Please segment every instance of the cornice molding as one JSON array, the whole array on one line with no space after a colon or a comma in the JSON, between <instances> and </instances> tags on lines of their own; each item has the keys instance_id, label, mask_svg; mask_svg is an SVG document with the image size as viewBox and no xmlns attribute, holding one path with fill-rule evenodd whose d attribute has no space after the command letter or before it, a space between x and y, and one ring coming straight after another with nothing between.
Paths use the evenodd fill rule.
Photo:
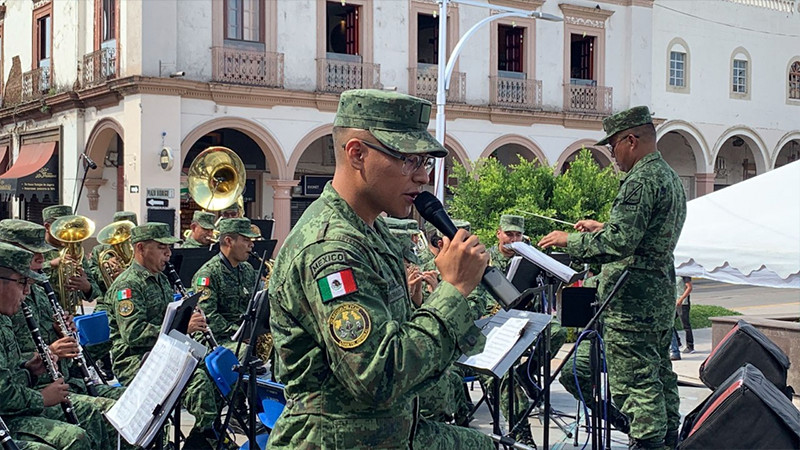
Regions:
<instances>
[{"instance_id":1,"label":"cornice molding","mask_svg":"<svg viewBox=\"0 0 800 450\"><path fill-rule=\"evenodd\" d=\"M604 28L606 20L615 12L611 10L585 7L570 4L560 3L559 6L564 15L564 21L571 24L587 26L595 28Z\"/></svg>"},{"instance_id":2,"label":"cornice molding","mask_svg":"<svg viewBox=\"0 0 800 450\"><path fill-rule=\"evenodd\" d=\"M525 10L537 10L544 4L545 0L489 0L490 4Z\"/></svg>"},{"instance_id":3,"label":"cornice molding","mask_svg":"<svg viewBox=\"0 0 800 450\"><path fill-rule=\"evenodd\" d=\"M0 109L0 126L23 120L41 120L51 117L53 113L92 107L101 109L117 105L125 96L141 94L174 96L212 101L220 105L268 108L276 106L289 106L315 109L325 112L336 112L339 96L334 94L255 87L167 78L133 76L114 80L85 90L65 92L36 101ZM450 104L446 106L448 119L471 119L484 120L493 123L526 126L537 124L548 124L581 129L602 129L602 116L551 111L524 110L480 105ZM431 120L435 117L434 109Z\"/></svg>"}]
</instances>

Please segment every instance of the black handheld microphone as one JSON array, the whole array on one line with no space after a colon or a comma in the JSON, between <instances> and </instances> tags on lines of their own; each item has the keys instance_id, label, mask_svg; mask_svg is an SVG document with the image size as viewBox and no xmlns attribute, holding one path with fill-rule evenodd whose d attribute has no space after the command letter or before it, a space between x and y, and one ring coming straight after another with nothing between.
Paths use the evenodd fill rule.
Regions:
<instances>
[{"instance_id":1,"label":"black handheld microphone","mask_svg":"<svg viewBox=\"0 0 800 450\"><path fill-rule=\"evenodd\" d=\"M451 240L457 231L457 228L452 221L446 212L441 202L433 195L428 192L422 192L414 199L414 204L420 215ZM482 279L483 285L501 305L506 310L511 310L521 299L521 294L513 284L496 268L491 266L487 266Z\"/></svg>"}]
</instances>

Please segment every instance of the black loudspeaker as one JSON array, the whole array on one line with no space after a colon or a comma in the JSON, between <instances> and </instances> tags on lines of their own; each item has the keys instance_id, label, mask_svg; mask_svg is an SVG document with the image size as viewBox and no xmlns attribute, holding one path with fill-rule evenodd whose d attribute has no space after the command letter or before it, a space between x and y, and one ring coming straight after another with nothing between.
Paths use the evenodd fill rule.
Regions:
<instances>
[{"instance_id":1,"label":"black loudspeaker","mask_svg":"<svg viewBox=\"0 0 800 450\"><path fill-rule=\"evenodd\" d=\"M770 382L756 367L747 363L721 384L718 389L693 411L686 416L681 431L678 449L800 449L800 413L775 385Z\"/></svg>"},{"instance_id":2,"label":"black loudspeaker","mask_svg":"<svg viewBox=\"0 0 800 450\"><path fill-rule=\"evenodd\" d=\"M790 363L788 356L774 343L762 333L745 321L740 320L719 343L701 365L699 371L700 379L705 385L714 390L734 372L746 363L751 364L759 369L764 376L782 391L787 392L787 374Z\"/></svg>"}]
</instances>

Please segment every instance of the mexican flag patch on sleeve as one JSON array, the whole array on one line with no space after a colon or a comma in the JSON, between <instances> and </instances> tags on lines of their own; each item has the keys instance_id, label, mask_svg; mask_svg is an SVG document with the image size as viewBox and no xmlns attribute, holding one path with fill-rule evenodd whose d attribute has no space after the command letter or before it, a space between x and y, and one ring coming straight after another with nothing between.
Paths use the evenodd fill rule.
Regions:
<instances>
[{"instance_id":1,"label":"mexican flag patch on sleeve","mask_svg":"<svg viewBox=\"0 0 800 450\"><path fill-rule=\"evenodd\" d=\"M323 302L331 300L357 291L358 289L353 274L352 269L349 268L332 274L318 280L318 286Z\"/></svg>"},{"instance_id":2,"label":"mexican flag patch on sleeve","mask_svg":"<svg viewBox=\"0 0 800 450\"><path fill-rule=\"evenodd\" d=\"M132 296L131 289L122 289L117 292L117 300L123 300L130 299Z\"/></svg>"},{"instance_id":3,"label":"mexican flag patch on sleeve","mask_svg":"<svg viewBox=\"0 0 800 450\"><path fill-rule=\"evenodd\" d=\"M210 278L208 277L200 277L202 278L198 278L196 285L197 286L210 286Z\"/></svg>"}]
</instances>

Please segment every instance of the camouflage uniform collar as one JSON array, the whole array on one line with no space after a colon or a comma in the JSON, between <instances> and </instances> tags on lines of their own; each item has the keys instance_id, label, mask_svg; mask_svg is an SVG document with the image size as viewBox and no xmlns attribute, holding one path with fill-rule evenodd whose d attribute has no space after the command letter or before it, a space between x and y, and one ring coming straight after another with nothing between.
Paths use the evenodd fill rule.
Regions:
<instances>
[{"instance_id":1,"label":"camouflage uniform collar","mask_svg":"<svg viewBox=\"0 0 800 450\"><path fill-rule=\"evenodd\" d=\"M661 153L657 149L656 151L649 153L640 159L628 172L626 178L630 176L633 173L637 171L646 164L655 161L662 159Z\"/></svg>"},{"instance_id":2,"label":"camouflage uniform collar","mask_svg":"<svg viewBox=\"0 0 800 450\"><path fill-rule=\"evenodd\" d=\"M390 231L387 225L379 218L375 219L373 227L369 226L336 191L332 186L331 182L327 182L320 199L327 203L339 213L345 221L349 223L368 239L372 241L366 245L376 245L376 250L382 253L388 253L395 254L389 248L386 242L393 239Z\"/></svg>"},{"instance_id":3,"label":"camouflage uniform collar","mask_svg":"<svg viewBox=\"0 0 800 450\"><path fill-rule=\"evenodd\" d=\"M148 276L154 276L154 277L158 275L158 273L153 273L148 269L142 265L137 262L134 258L131 263L130 267L132 270L145 273Z\"/></svg>"},{"instance_id":4,"label":"camouflage uniform collar","mask_svg":"<svg viewBox=\"0 0 800 450\"><path fill-rule=\"evenodd\" d=\"M218 256L222 262L222 263L228 270L232 272L236 272L241 265L241 262L238 267L234 267L232 264L224 254L220 251L218 254Z\"/></svg>"}]
</instances>

